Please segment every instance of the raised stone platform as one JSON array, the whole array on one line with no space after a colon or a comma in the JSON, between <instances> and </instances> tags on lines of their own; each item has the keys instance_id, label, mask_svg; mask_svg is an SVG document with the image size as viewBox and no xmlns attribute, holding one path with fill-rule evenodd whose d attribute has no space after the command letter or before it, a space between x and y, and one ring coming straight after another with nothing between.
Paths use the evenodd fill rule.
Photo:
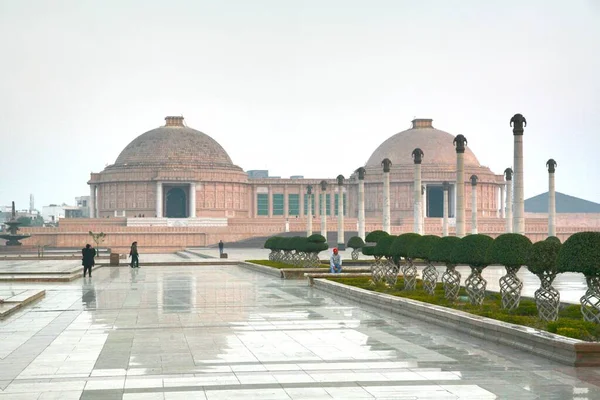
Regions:
<instances>
[{"instance_id":1,"label":"raised stone platform","mask_svg":"<svg viewBox=\"0 0 600 400\"><path fill-rule=\"evenodd\" d=\"M45 296L45 290L33 289L17 289L13 290L9 289L0 289L0 299L4 299L0 306L0 318L4 318L20 309L26 305L44 296Z\"/></svg>"},{"instance_id":2,"label":"raised stone platform","mask_svg":"<svg viewBox=\"0 0 600 400\"><path fill-rule=\"evenodd\" d=\"M206 217L190 218L127 218L126 223L126 227L224 227L228 226L228 222L227 218L210 218Z\"/></svg>"}]
</instances>

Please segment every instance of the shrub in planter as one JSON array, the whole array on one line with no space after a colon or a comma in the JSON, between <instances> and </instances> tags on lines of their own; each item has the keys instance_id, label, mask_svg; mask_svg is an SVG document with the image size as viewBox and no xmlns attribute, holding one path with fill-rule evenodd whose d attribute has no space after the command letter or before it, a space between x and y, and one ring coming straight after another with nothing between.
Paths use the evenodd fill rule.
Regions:
<instances>
[{"instance_id":1,"label":"shrub in planter","mask_svg":"<svg viewBox=\"0 0 600 400\"><path fill-rule=\"evenodd\" d=\"M419 237L413 241L412 245L409 249L408 254L409 258L414 259L418 258L424 260L427 264L422 273L424 290L431 295L434 295L435 289L437 284L437 280L439 275L436 268L432 265L431 256L434 248L440 239L438 236L432 235L426 235Z\"/></svg>"},{"instance_id":2,"label":"shrub in planter","mask_svg":"<svg viewBox=\"0 0 600 400\"><path fill-rule=\"evenodd\" d=\"M563 244L562 243L558 237L554 236L550 236L544 240L548 241L552 241L555 242L559 244Z\"/></svg>"},{"instance_id":3,"label":"shrub in planter","mask_svg":"<svg viewBox=\"0 0 600 400\"><path fill-rule=\"evenodd\" d=\"M388 236L390 235L386 232L381 230L376 230L367 234L365 238L365 242L368 243L377 243L381 237Z\"/></svg>"},{"instance_id":4,"label":"shrub in planter","mask_svg":"<svg viewBox=\"0 0 600 400\"><path fill-rule=\"evenodd\" d=\"M391 254L400 266L400 261L403 257L406 260L402 266L402 271L404 278L404 290L414 290L416 286L417 269L414 265L412 260L409 256L409 250L414 242L422 236L416 233L406 233L398 236L394 241L391 247Z\"/></svg>"},{"instance_id":5,"label":"shrub in planter","mask_svg":"<svg viewBox=\"0 0 600 400\"><path fill-rule=\"evenodd\" d=\"M481 275L482 270L489 265L487 257L488 250L494 240L487 235L477 234L473 234L460 239L452 253L451 258L451 262L456 265L468 265L471 269L471 273L465 282L465 287L470 299L471 304L476 305L481 305L484 299L487 283Z\"/></svg>"},{"instance_id":6,"label":"shrub in planter","mask_svg":"<svg viewBox=\"0 0 600 400\"><path fill-rule=\"evenodd\" d=\"M302 247L302 251L306 254L306 263L303 265L306 267L318 267L319 263L320 263L318 254L322 251L327 250L329 246L326 242L326 240L321 234L315 234L308 237L305 241Z\"/></svg>"},{"instance_id":7,"label":"shrub in planter","mask_svg":"<svg viewBox=\"0 0 600 400\"><path fill-rule=\"evenodd\" d=\"M437 263L444 263L446 266L446 270L443 274L441 279L444 287L445 294L445 298L452 301L457 299L460 288L461 274L456 269L456 264L452 263L451 259L452 253L460 241L461 239L455 236L445 236L435 243L430 256L430 261Z\"/></svg>"},{"instance_id":8,"label":"shrub in planter","mask_svg":"<svg viewBox=\"0 0 600 400\"><path fill-rule=\"evenodd\" d=\"M557 261L557 268L559 272L574 272L584 274L586 279L588 288L586 294L580 298L582 314L585 320L596 323L600 323L600 232L580 232L574 234L567 239L561 247Z\"/></svg>"},{"instance_id":9,"label":"shrub in planter","mask_svg":"<svg viewBox=\"0 0 600 400\"><path fill-rule=\"evenodd\" d=\"M500 264L505 266L507 272L499 281L503 308L509 310L516 309L519 305L523 283L516 275L519 270L526 262L532 243L526 236L515 233L507 233L498 236L493 242L488 251L488 262L491 264Z\"/></svg>"},{"instance_id":10,"label":"shrub in planter","mask_svg":"<svg viewBox=\"0 0 600 400\"><path fill-rule=\"evenodd\" d=\"M395 286L398 274L398 268L392 260L391 247L397 237L392 235L381 236L378 241L373 250L375 257L379 257L379 259L385 259L385 261L372 266L371 271L373 282L377 283L383 280L390 286Z\"/></svg>"},{"instance_id":11,"label":"shrub in planter","mask_svg":"<svg viewBox=\"0 0 600 400\"><path fill-rule=\"evenodd\" d=\"M304 262L306 258L306 254L304 250L307 242L307 237L295 236L291 238L291 247L294 252L292 255L292 264L296 266L301 266Z\"/></svg>"},{"instance_id":12,"label":"shrub in planter","mask_svg":"<svg viewBox=\"0 0 600 400\"><path fill-rule=\"evenodd\" d=\"M352 260L356 260L358 259L359 251L364 245L365 247L365 242L358 236L354 236L349 239L347 246L348 248L352 248L352 251L351 256Z\"/></svg>"},{"instance_id":13,"label":"shrub in planter","mask_svg":"<svg viewBox=\"0 0 600 400\"><path fill-rule=\"evenodd\" d=\"M276 261L278 260L278 256L279 250L277 246L278 237L274 236L267 239L263 247L267 249L271 250L268 257L270 261Z\"/></svg>"},{"instance_id":14,"label":"shrub in planter","mask_svg":"<svg viewBox=\"0 0 600 400\"><path fill-rule=\"evenodd\" d=\"M535 293L535 299L538 312L539 318L546 321L554 321L558 318L558 314L560 301L560 295L558 291L552 287L552 283L557 274L557 259L561 246L560 241L551 240L547 240L534 243L529 251L526 264L529 271L537 276L540 280L541 286Z\"/></svg>"}]
</instances>

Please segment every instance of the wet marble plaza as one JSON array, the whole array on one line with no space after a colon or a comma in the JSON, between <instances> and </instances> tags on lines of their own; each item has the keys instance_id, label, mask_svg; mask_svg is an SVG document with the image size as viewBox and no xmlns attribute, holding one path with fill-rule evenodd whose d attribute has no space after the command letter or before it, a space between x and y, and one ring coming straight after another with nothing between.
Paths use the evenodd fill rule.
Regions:
<instances>
[{"instance_id":1,"label":"wet marble plaza","mask_svg":"<svg viewBox=\"0 0 600 400\"><path fill-rule=\"evenodd\" d=\"M600 399L600 370L591 368L572 368L503 346L496 345L410 318L390 314L343 299L337 299L310 287L303 281L285 281L236 266L217 264L210 266L151 266L133 270L128 267L106 267L95 270L92 279L78 279L68 283L0 283L0 289L45 288L46 297L0 322L0 399L253 399L574 399L581 400Z\"/></svg>"}]
</instances>

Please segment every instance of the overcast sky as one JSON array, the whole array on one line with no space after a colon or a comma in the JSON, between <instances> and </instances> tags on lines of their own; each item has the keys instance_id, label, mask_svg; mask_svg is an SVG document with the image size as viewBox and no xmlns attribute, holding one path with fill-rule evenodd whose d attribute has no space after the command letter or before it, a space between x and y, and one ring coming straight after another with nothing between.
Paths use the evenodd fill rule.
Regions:
<instances>
[{"instance_id":1,"label":"overcast sky","mask_svg":"<svg viewBox=\"0 0 600 400\"><path fill-rule=\"evenodd\" d=\"M245 169L269 169L272 175L324 178L348 174L365 163L373 151L388 137L409 127L413 117L432 118L436 128L465 136L480 162L499 174L513 162L513 139L509 119L519 111L528 121L524 139L526 198L547 191L547 158L557 159L556 185L558 191L600 203L600 0L471 0L449 1L354 0L90 1L58 1L0 0L0 206L15 199L18 208L28 208L29 194L35 194L37 208L50 203L74 203L74 196L89 195L88 176L114 162L122 149L138 135L164 124L165 115L184 115L187 125L210 135L225 148L235 164Z\"/></svg>"}]
</instances>

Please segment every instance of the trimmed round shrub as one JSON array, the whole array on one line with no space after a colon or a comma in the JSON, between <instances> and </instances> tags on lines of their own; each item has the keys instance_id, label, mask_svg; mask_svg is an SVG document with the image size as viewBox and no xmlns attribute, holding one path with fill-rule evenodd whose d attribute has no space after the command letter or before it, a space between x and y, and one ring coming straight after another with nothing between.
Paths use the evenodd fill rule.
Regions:
<instances>
[{"instance_id":1,"label":"trimmed round shrub","mask_svg":"<svg viewBox=\"0 0 600 400\"><path fill-rule=\"evenodd\" d=\"M515 233L507 233L498 236L489 248L487 256L489 264L498 264L509 267L519 267L526 264L529 253L532 243L529 238L523 235Z\"/></svg>"},{"instance_id":2,"label":"trimmed round shrub","mask_svg":"<svg viewBox=\"0 0 600 400\"><path fill-rule=\"evenodd\" d=\"M376 230L366 235L365 242L370 243L376 243L383 237L388 236L390 235L386 232L381 230Z\"/></svg>"},{"instance_id":3,"label":"trimmed round shrub","mask_svg":"<svg viewBox=\"0 0 600 400\"><path fill-rule=\"evenodd\" d=\"M451 263L457 265L461 264L476 268L483 268L488 266L489 262L487 256L488 251L494 240L489 236L481 234L472 234L460 239L451 255Z\"/></svg>"},{"instance_id":4,"label":"trimmed round shrub","mask_svg":"<svg viewBox=\"0 0 600 400\"><path fill-rule=\"evenodd\" d=\"M391 257L391 246L397 237L393 235L388 235L380 238L376 245L374 247L374 256L379 257Z\"/></svg>"},{"instance_id":5,"label":"trimmed round shrub","mask_svg":"<svg viewBox=\"0 0 600 400\"><path fill-rule=\"evenodd\" d=\"M394 241L391 247L391 255L395 257L402 257L407 258L409 250L412 245L412 243L422 236L416 233L405 233L398 236Z\"/></svg>"},{"instance_id":6,"label":"trimmed round shrub","mask_svg":"<svg viewBox=\"0 0 600 400\"><path fill-rule=\"evenodd\" d=\"M277 239L276 235L272 237L268 238L265 242L263 247L266 249L274 250L276 249L275 247Z\"/></svg>"},{"instance_id":7,"label":"trimmed round shrub","mask_svg":"<svg viewBox=\"0 0 600 400\"><path fill-rule=\"evenodd\" d=\"M284 249L283 248L283 247L285 240L288 238L276 236L271 238L272 240L271 245L273 250L279 251Z\"/></svg>"},{"instance_id":8,"label":"trimmed round shrub","mask_svg":"<svg viewBox=\"0 0 600 400\"><path fill-rule=\"evenodd\" d=\"M375 246L363 246L361 249L363 255L368 256L372 256L376 255L374 253Z\"/></svg>"},{"instance_id":9,"label":"trimmed round shrub","mask_svg":"<svg viewBox=\"0 0 600 400\"><path fill-rule=\"evenodd\" d=\"M552 241L555 242L559 244L563 244L562 243L558 237L554 236L550 236L544 240L548 241Z\"/></svg>"},{"instance_id":10,"label":"trimmed round shrub","mask_svg":"<svg viewBox=\"0 0 600 400\"><path fill-rule=\"evenodd\" d=\"M327 250L328 248L329 247L327 243L306 241L303 247L304 249L305 250L300 250L309 253L319 253L319 252Z\"/></svg>"},{"instance_id":11,"label":"trimmed round shrub","mask_svg":"<svg viewBox=\"0 0 600 400\"><path fill-rule=\"evenodd\" d=\"M326 238L320 234L314 234L310 236L307 239L308 242L319 243L324 243L326 242Z\"/></svg>"},{"instance_id":12,"label":"trimmed round shrub","mask_svg":"<svg viewBox=\"0 0 600 400\"><path fill-rule=\"evenodd\" d=\"M354 250L362 248L364 245L365 247L365 242L358 236L354 236L350 238L347 244L347 247L354 249Z\"/></svg>"},{"instance_id":13,"label":"trimmed round shrub","mask_svg":"<svg viewBox=\"0 0 600 400\"><path fill-rule=\"evenodd\" d=\"M460 241L461 239L455 236L448 236L440 238L435 244L432 250L430 257L430 261L434 262L438 262L448 264L452 264L451 257L454 250Z\"/></svg>"},{"instance_id":14,"label":"trimmed round shrub","mask_svg":"<svg viewBox=\"0 0 600 400\"><path fill-rule=\"evenodd\" d=\"M588 277L595 277L600 276L600 232L578 232L568 238L561 247L557 261L557 266L558 272L572 272L581 273Z\"/></svg>"},{"instance_id":15,"label":"trimmed round shrub","mask_svg":"<svg viewBox=\"0 0 600 400\"><path fill-rule=\"evenodd\" d=\"M529 250L526 264L528 269L532 274L537 275L543 274L545 272L556 272L556 263L558 258L558 254L562 245L558 242L546 239L539 242L534 243Z\"/></svg>"},{"instance_id":16,"label":"trimmed round shrub","mask_svg":"<svg viewBox=\"0 0 600 400\"><path fill-rule=\"evenodd\" d=\"M303 252L305 250L303 250L305 246L308 242L306 237L305 237L296 236L291 238L291 245L292 249L299 252Z\"/></svg>"},{"instance_id":17,"label":"trimmed round shrub","mask_svg":"<svg viewBox=\"0 0 600 400\"><path fill-rule=\"evenodd\" d=\"M433 235L427 235L416 238L412 243L412 244L408 250L408 257L414 259L418 258L427 261L431 261L431 256L433 249L439 241L440 237Z\"/></svg>"}]
</instances>

